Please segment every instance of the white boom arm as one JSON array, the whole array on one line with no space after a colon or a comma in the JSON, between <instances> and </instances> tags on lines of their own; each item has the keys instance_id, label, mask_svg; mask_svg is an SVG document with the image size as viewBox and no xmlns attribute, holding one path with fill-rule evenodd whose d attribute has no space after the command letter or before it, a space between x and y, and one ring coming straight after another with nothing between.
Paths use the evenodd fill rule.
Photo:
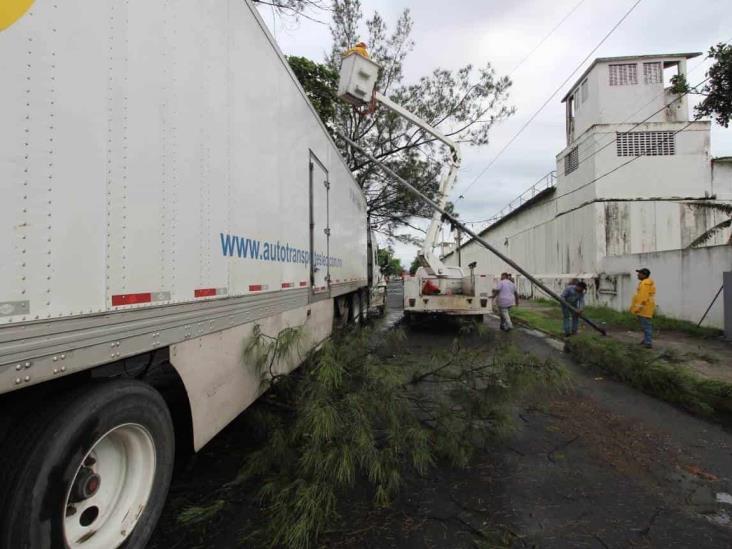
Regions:
<instances>
[{"instance_id":1,"label":"white boom arm","mask_svg":"<svg viewBox=\"0 0 732 549\"><path fill-rule=\"evenodd\" d=\"M454 184L461 161L461 155L458 144L450 139L415 115L392 101L376 90L373 97L376 101L400 116L408 120L448 146L451 150L452 156L449 168L439 187L436 202L440 209L444 209L450 192ZM434 253L434 249L437 244L442 217L441 211L435 210L421 250L418 255L422 263L434 274L438 276L447 275L448 270L438 256Z\"/></svg>"}]
</instances>

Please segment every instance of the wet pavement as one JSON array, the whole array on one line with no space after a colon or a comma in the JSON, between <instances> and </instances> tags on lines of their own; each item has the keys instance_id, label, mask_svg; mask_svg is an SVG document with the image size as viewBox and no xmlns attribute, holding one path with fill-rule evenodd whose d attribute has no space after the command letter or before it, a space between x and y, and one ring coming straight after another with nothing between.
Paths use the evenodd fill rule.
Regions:
<instances>
[{"instance_id":1,"label":"wet pavement","mask_svg":"<svg viewBox=\"0 0 732 549\"><path fill-rule=\"evenodd\" d=\"M563 362L570 372L571 386L561 393L537 390L516 407L514 432L490 451L482 453L467 469L438 468L426 478L411 478L392 508L374 511L367 495L352 494L339 523L323 540L323 546L391 548L434 547L473 547L610 548L641 547L713 549L732 547L732 434L722 426L712 424L595 373L580 369L547 340L521 330L501 334L493 317L485 318L493 337L507 337L521 350ZM252 493L242 493L210 522L191 530L177 525L175 518L186 505L209 503L217 498L217 488L233 479L249 447L250 428L246 411L216 438L186 467L178 469L164 515L150 548L237 547L257 506ZM408 329L405 345L431 352L449 343L456 336L454 330L423 329L418 326ZM401 320L401 282L389 285L389 307L386 317L378 322L386 330Z\"/></svg>"}]
</instances>

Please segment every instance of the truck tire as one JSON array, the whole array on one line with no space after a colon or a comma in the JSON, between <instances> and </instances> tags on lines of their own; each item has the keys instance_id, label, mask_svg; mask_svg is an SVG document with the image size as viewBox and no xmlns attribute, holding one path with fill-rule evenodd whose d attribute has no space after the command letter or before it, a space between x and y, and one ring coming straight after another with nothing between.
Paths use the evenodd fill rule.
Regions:
<instances>
[{"instance_id":1,"label":"truck tire","mask_svg":"<svg viewBox=\"0 0 732 549\"><path fill-rule=\"evenodd\" d=\"M172 420L168 408L158 392L142 382L130 380L116 380L90 384L64 394L53 402L38 402L38 413L24 421L3 443L2 469L4 478L0 487L0 547L23 549L67 548L72 549L112 549L120 547L135 549L144 547L152 534L165 502L173 470L175 443Z\"/></svg>"}]
</instances>

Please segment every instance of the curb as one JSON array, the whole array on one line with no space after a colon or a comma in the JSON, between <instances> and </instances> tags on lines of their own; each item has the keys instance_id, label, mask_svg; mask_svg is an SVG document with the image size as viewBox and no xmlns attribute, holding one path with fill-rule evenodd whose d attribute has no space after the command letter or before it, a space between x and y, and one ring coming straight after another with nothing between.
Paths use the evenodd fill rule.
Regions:
<instances>
[{"instance_id":1,"label":"curb","mask_svg":"<svg viewBox=\"0 0 732 549\"><path fill-rule=\"evenodd\" d=\"M558 351L565 352L565 342L553 335L541 330L531 327L527 324L519 320L513 320L514 323L519 325L518 329L527 334L543 340L551 347ZM500 317L492 312L485 315L500 321Z\"/></svg>"}]
</instances>

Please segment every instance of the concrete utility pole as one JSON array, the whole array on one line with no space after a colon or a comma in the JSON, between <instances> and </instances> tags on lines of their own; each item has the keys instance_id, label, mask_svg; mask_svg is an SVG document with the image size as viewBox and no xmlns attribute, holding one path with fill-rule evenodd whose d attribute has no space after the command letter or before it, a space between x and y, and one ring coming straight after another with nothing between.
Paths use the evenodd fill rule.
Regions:
<instances>
[{"instance_id":1,"label":"concrete utility pole","mask_svg":"<svg viewBox=\"0 0 732 549\"><path fill-rule=\"evenodd\" d=\"M606 330L596 324L556 293L511 259L503 254L486 241L480 237L457 219L394 172L387 166L369 154L361 147L349 138L341 133L337 132L338 136L355 149L359 151L366 159L378 166L386 173L410 192L426 203L456 226L468 234L476 241L524 276L548 295L571 310L590 326L603 335L607 335Z\"/></svg>"},{"instance_id":2,"label":"concrete utility pole","mask_svg":"<svg viewBox=\"0 0 732 549\"><path fill-rule=\"evenodd\" d=\"M725 339L732 341L732 271L723 273L723 280L724 296L723 300L724 314L724 327Z\"/></svg>"}]
</instances>

